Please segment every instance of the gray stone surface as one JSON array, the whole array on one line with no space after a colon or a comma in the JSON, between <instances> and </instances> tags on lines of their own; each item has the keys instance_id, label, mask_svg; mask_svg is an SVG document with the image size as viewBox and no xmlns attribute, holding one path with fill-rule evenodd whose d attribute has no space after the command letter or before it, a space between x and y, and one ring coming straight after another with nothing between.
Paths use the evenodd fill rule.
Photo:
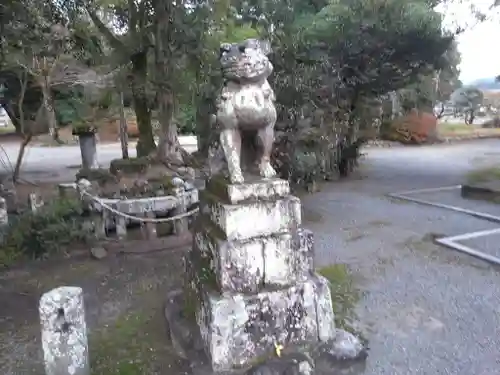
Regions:
<instances>
[{"instance_id":1,"label":"gray stone surface","mask_svg":"<svg viewBox=\"0 0 500 375\"><path fill-rule=\"evenodd\" d=\"M237 204L245 201L268 200L273 200L280 197L284 197L290 194L290 187L288 181L276 178L265 180L251 176L245 176L245 184L232 184L227 182L221 177L216 177L209 180L206 187L206 190L222 199L224 203Z\"/></svg>"},{"instance_id":2,"label":"gray stone surface","mask_svg":"<svg viewBox=\"0 0 500 375\"><path fill-rule=\"evenodd\" d=\"M218 286L222 292L257 292L263 285L276 287L293 285L293 283L306 280L314 270L313 259L313 240L312 232L300 229L293 233L287 233L258 237L241 241L236 240L232 241L224 239L223 235L207 221L201 224L202 230L196 230L194 237L194 251L200 252L200 256L214 260L211 264L212 269L216 276Z\"/></svg>"},{"instance_id":3,"label":"gray stone surface","mask_svg":"<svg viewBox=\"0 0 500 375\"><path fill-rule=\"evenodd\" d=\"M91 252L92 257L98 260L104 259L108 254L106 249L104 247L100 246L95 246L90 249L90 254Z\"/></svg>"},{"instance_id":4,"label":"gray stone surface","mask_svg":"<svg viewBox=\"0 0 500 375\"><path fill-rule=\"evenodd\" d=\"M255 366L246 372L245 375L314 375L314 361L308 355L300 353L291 353L280 357L273 358L261 364Z\"/></svg>"},{"instance_id":5,"label":"gray stone surface","mask_svg":"<svg viewBox=\"0 0 500 375\"><path fill-rule=\"evenodd\" d=\"M222 295L210 286L205 276L198 271L196 265L188 263L188 271L192 276L191 288L195 290L196 300L201 302L196 310L197 321L206 350L214 370L221 371L249 364L257 358L273 351L275 344L289 345L293 343L327 341L335 336L335 329L331 298L328 281L320 276L312 276L306 281L284 289L261 291L257 294L226 293Z\"/></svg>"},{"instance_id":6,"label":"gray stone surface","mask_svg":"<svg viewBox=\"0 0 500 375\"><path fill-rule=\"evenodd\" d=\"M214 182L202 193L200 202L201 212L195 225L193 247L186 257L186 300L196 318L197 327L213 371L228 371L250 365L274 352L276 345L313 344L333 340L336 334L331 294L328 280L313 273L314 244L312 232L300 228L301 218L300 199L290 195L282 195L289 191L289 183L269 180L255 180L249 183L236 186L222 182L222 186L216 186ZM179 339L172 340L181 355L186 356L186 350L178 343L185 340L178 334ZM241 201L236 204L222 203L230 201Z\"/></svg>"},{"instance_id":7,"label":"gray stone surface","mask_svg":"<svg viewBox=\"0 0 500 375\"><path fill-rule=\"evenodd\" d=\"M200 211L209 217L211 221L218 226L229 240L242 240L254 237L270 235L289 231L300 226L301 222L301 215L300 200L292 196L288 196L284 198L271 201L258 201L233 205L221 203L219 199L214 195L204 190L200 195Z\"/></svg>"},{"instance_id":8,"label":"gray stone surface","mask_svg":"<svg viewBox=\"0 0 500 375\"><path fill-rule=\"evenodd\" d=\"M90 375L90 369L85 312L83 302L83 290L78 287L59 287L42 295L39 305L39 309L42 332L42 344L44 356L44 362L46 375Z\"/></svg>"},{"instance_id":9,"label":"gray stone surface","mask_svg":"<svg viewBox=\"0 0 500 375\"><path fill-rule=\"evenodd\" d=\"M358 337L349 332L338 328L334 338L326 343L321 345L319 349L322 353L327 355L333 361L352 360L356 360L361 358L367 356L367 349Z\"/></svg>"},{"instance_id":10,"label":"gray stone surface","mask_svg":"<svg viewBox=\"0 0 500 375\"><path fill-rule=\"evenodd\" d=\"M276 109L274 104L275 95L267 79L273 70L273 66L266 55L270 52L270 44L260 42L254 39L249 39L240 43L229 44L225 43L221 45L219 60L221 65L224 84L217 98L215 119L219 133L220 141L227 164L230 180L234 183L244 183L243 171L247 165L257 164L260 177L271 178L277 175L271 164L271 155L274 138L274 127L277 117ZM256 153L256 142L259 149Z\"/></svg>"},{"instance_id":11,"label":"gray stone surface","mask_svg":"<svg viewBox=\"0 0 500 375\"><path fill-rule=\"evenodd\" d=\"M28 207L29 205L31 211L34 212L38 211L44 204L43 200L42 199L38 194L34 193L30 193L28 196Z\"/></svg>"},{"instance_id":12,"label":"gray stone surface","mask_svg":"<svg viewBox=\"0 0 500 375\"><path fill-rule=\"evenodd\" d=\"M291 343L279 345L272 350L257 358L249 365L225 371L213 371L210 359L205 351L199 328L194 319L186 313L185 292L179 290L170 293L167 298L165 313L169 326L170 338L177 353L191 363L192 375L307 375L358 374L366 368L367 348L356 337L349 333L340 329L336 331L335 335L326 342L314 342L304 345L298 345Z\"/></svg>"},{"instance_id":13,"label":"gray stone surface","mask_svg":"<svg viewBox=\"0 0 500 375\"><path fill-rule=\"evenodd\" d=\"M96 135L89 133L90 134L80 135L79 138L79 144L81 153L82 165L82 169L92 169L99 168L97 157L97 148Z\"/></svg>"},{"instance_id":14,"label":"gray stone surface","mask_svg":"<svg viewBox=\"0 0 500 375\"><path fill-rule=\"evenodd\" d=\"M8 225L8 209L6 199L2 197L0 197L0 227L2 227Z\"/></svg>"}]
</instances>

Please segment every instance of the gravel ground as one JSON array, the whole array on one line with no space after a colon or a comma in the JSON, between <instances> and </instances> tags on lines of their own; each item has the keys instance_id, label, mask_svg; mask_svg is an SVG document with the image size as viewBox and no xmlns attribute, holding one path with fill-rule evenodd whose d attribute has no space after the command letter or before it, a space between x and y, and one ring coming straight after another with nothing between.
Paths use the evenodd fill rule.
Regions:
<instances>
[{"instance_id":1,"label":"gravel ground","mask_svg":"<svg viewBox=\"0 0 500 375\"><path fill-rule=\"evenodd\" d=\"M445 204L492 215L500 217L500 204L494 204L481 200L462 199L459 188L448 191L441 191L429 193L420 193L408 195L407 197L419 199L435 203Z\"/></svg>"},{"instance_id":2,"label":"gravel ground","mask_svg":"<svg viewBox=\"0 0 500 375\"><path fill-rule=\"evenodd\" d=\"M362 374L425 374L490 375L500 373L500 293L496 287L500 282L499 270L486 263L432 243L432 235L451 236L479 230L492 229L499 225L441 209L387 199L383 193L460 184L468 171L495 158L500 141L489 140L447 146L398 149L375 149L369 151L358 179L344 183L326 185L320 193L303 198L305 216L316 237L317 267L334 263L347 263L354 275L361 275L357 284L364 294L357 307L360 326L370 343L371 350L367 368ZM459 195L448 192L446 203L469 208L485 209L483 204L463 200ZM419 195L424 199L431 198L433 194Z\"/></svg>"}]
</instances>

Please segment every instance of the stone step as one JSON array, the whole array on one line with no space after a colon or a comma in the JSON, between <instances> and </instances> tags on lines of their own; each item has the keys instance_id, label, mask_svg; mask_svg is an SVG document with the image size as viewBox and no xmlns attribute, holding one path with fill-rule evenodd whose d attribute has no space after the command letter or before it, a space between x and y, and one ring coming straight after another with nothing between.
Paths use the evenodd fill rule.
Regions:
<instances>
[{"instance_id":1,"label":"stone step","mask_svg":"<svg viewBox=\"0 0 500 375\"><path fill-rule=\"evenodd\" d=\"M214 276L219 290L223 293L229 292L256 293L263 288L282 288L306 280L314 270L313 257L313 232L301 228L292 232L263 236L245 240L226 240L212 225L195 225L193 250L194 256L199 257L205 268L209 267Z\"/></svg>"},{"instance_id":2,"label":"stone step","mask_svg":"<svg viewBox=\"0 0 500 375\"><path fill-rule=\"evenodd\" d=\"M208 217L222 232L227 240L243 240L261 236L265 236L292 231L301 226L301 210L300 199L291 195L273 200L263 201L265 200L248 202L237 204L228 204L222 203L218 197L206 190L200 193L200 212Z\"/></svg>"}]
</instances>

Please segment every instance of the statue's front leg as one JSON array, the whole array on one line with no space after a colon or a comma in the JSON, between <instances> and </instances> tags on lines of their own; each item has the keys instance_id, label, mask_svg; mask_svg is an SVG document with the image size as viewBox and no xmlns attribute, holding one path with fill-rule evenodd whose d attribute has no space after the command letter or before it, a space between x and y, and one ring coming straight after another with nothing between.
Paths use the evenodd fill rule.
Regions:
<instances>
[{"instance_id":1,"label":"statue's front leg","mask_svg":"<svg viewBox=\"0 0 500 375\"><path fill-rule=\"evenodd\" d=\"M227 128L222 130L220 134L220 140L226 159L229 172L230 179L232 183L243 183L244 181L240 163L241 145L241 136L238 128L234 127L232 128Z\"/></svg>"},{"instance_id":2,"label":"statue's front leg","mask_svg":"<svg viewBox=\"0 0 500 375\"><path fill-rule=\"evenodd\" d=\"M259 171L261 176L265 178L272 178L277 174L271 164L271 157L272 149L274 141L274 122L272 124L258 131L258 136L261 142L262 148L262 154L259 163Z\"/></svg>"}]
</instances>

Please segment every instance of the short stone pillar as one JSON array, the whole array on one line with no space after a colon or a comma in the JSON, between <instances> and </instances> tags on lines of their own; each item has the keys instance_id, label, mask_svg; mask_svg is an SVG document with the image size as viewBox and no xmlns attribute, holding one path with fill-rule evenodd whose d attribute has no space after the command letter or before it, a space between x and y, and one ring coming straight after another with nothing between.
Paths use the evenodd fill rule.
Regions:
<instances>
[{"instance_id":1,"label":"short stone pillar","mask_svg":"<svg viewBox=\"0 0 500 375\"><path fill-rule=\"evenodd\" d=\"M73 134L78 136L80 149L81 153L82 163L82 169L96 169L100 167L97 160L97 141L96 137L97 129L90 127L86 127L78 128L73 130Z\"/></svg>"},{"instance_id":2,"label":"short stone pillar","mask_svg":"<svg viewBox=\"0 0 500 375\"><path fill-rule=\"evenodd\" d=\"M46 375L90 375L87 334L83 298L83 290L78 287L69 287L65 286L54 289L44 294L40 300L39 309L42 333L42 343Z\"/></svg>"},{"instance_id":3,"label":"short stone pillar","mask_svg":"<svg viewBox=\"0 0 500 375\"><path fill-rule=\"evenodd\" d=\"M81 152L82 162L82 169L96 169L100 167L97 160L97 151L96 136L92 133L87 134L83 134L79 135L79 144Z\"/></svg>"},{"instance_id":4,"label":"short stone pillar","mask_svg":"<svg viewBox=\"0 0 500 375\"><path fill-rule=\"evenodd\" d=\"M28 205L33 213L37 212L44 204L44 203L40 196L36 193L30 193L28 196Z\"/></svg>"},{"instance_id":5,"label":"short stone pillar","mask_svg":"<svg viewBox=\"0 0 500 375\"><path fill-rule=\"evenodd\" d=\"M301 208L299 199L291 195L288 182L280 179L264 179L256 178L241 184L230 184L221 179L211 179L200 197L200 213L194 225L194 245L186 257L187 275L185 298L190 299L184 303L193 310L205 352L214 372L223 372L247 366L275 352L277 346L289 347L295 345L320 343L332 340L336 334L331 297L328 280L314 273L312 233L301 228ZM172 341L179 343L183 339L175 336L175 321L170 321ZM167 303L167 318L173 316Z\"/></svg>"},{"instance_id":6,"label":"short stone pillar","mask_svg":"<svg viewBox=\"0 0 500 375\"><path fill-rule=\"evenodd\" d=\"M0 198L0 229L8 225L8 211L7 202L5 198L1 197Z\"/></svg>"}]
</instances>

